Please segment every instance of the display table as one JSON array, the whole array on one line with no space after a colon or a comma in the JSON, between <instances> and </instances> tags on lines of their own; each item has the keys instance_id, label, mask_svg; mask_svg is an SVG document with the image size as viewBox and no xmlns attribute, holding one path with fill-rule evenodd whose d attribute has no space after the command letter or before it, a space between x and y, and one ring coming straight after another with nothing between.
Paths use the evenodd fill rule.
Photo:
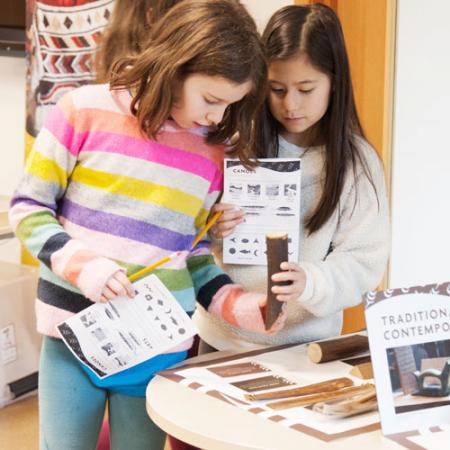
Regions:
<instances>
[{"instance_id":1,"label":"display table","mask_svg":"<svg viewBox=\"0 0 450 450\"><path fill-rule=\"evenodd\" d=\"M448 447L450 436L450 425L383 436L380 428L378 412L374 411L348 418L331 418L314 411L310 407L278 410L271 409L269 403L259 402L255 403L243 395L243 386L249 393L249 380L254 388L264 378L284 380L288 379L303 385L339 377L348 377L352 366L342 361L338 361L317 365L308 360L305 345L294 345L236 354L219 352L190 359L177 367L161 372L147 385L146 406L149 416L168 434L200 448L210 450L260 450L337 449L345 450L378 449L441 450Z\"/></svg>"},{"instance_id":2,"label":"display table","mask_svg":"<svg viewBox=\"0 0 450 450\"><path fill-rule=\"evenodd\" d=\"M393 448L402 448L392 441L388 442L382 435L377 421L358 428L361 432L349 431L341 432L338 439L336 433L328 439L325 434L305 426L302 433L302 424L293 429L276 422L275 415L270 419L239 408L207 393L205 388L192 387L192 383L180 382L179 368L178 372L167 371L155 377L150 383L147 389L147 411L156 424L170 435L203 449L214 450L240 450L247 449L270 450L297 450L301 448L354 450L364 448L370 449ZM342 363L330 363L312 366L308 360L303 346L294 346L279 352L270 352L252 357L257 361L262 360L262 364L270 367L271 357L275 364L280 364L280 355L286 362L287 372L304 367L308 377L314 376L314 370L324 370L327 376L343 376ZM181 367L210 364L224 354L216 353L188 360ZM239 362L238 356L226 356L224 361ZM333 375L334 367L338 369Z\"/></svg>"}]
</instances>

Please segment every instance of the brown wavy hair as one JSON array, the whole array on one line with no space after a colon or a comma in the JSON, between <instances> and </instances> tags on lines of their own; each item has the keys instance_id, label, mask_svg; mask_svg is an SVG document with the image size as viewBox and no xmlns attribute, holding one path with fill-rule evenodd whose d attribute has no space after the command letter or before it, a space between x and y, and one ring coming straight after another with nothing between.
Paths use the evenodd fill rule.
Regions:
<instances>
[{"instance_id":1,"label":"brown wavy hair","mask_svg":"<svg viewBox=\"0 0 450 450\"><path fill-rule=\"evenodd\" d=\"M345 180L350 171L356 177L356 167L360 166L374 189L376 190L366 162L356 141L359 137L366 139L357 112L354 97L348 58L343 34L339 19L332 9L322 4L288 6L276 11L267 24L262 37L265 47L269 66L272 61L284 60L305 54L310 63L320 71L328 75L331 81L331 88L328 109L318 124L318 133L314 133L317 142L310 142L309 146L326 145L324 186L318 206L306 223L306 228L310 234L320 229L338 207ZM278 155L279 146L278 135L283 131L281 125L271 113L266 101L256 123L258 157L273 157Z\"/></svg>"},{"instance_id":2,"label":"brown wavy hair","mask_svg":"<svg viewBox=\"0 0 450 450\"><path fill-rule=\"evenodd\" d=\"M94 60L94 69L96 73L97 81L101 83L109 81L112 67L115 61L122 57L138 54L145 46L145 42L148 38L150 28L152 24L157 21L173 6L182 0L116 0L113 12L109 22L102 35Z\"/></svg>"},{"instance_id":3,"label":"brown wavy hair","mask_svg":"<svg viewBox=\"0 0 450 450\"><path fill-rule=\"evenodd\" d=\"M243 164L250 168L254 163L249 159L256 157L254 131L252 124L256 117L257 111L265 100L267 81L267 68L264 51L255 23L245 8L236 0L184 0L173 7L157 22L152 26L146 48L137 56L122 59L114 66L110 86L115 89L129 88L135 94L131 106L131 111L138 119L141 129L151 138L156 139L157 132L169 117L173 102L173 87L176 82L182 81L192 74L199 74L222 77L236 84L252 81L252 89L244 98L228 107L221 122L209 132L207 139L210 144L229 143L229 155L239 157ZM228 142L233 136L233 144Z\"/></svg>"}]
</instances>

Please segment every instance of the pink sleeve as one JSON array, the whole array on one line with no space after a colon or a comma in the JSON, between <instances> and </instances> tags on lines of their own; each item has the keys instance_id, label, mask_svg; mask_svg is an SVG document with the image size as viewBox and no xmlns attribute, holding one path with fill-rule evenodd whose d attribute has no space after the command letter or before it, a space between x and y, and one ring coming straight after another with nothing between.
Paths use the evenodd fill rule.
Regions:
<instances>
[{"instance_id":1,"label":"pink sleeve","mask_svg":"<svg viewBox=\"0 0 450 450\"><path fill-rule=\"evenodd\" d=\"M126 271L116 263L108 258L99 256L85 247L83 243L75 239L71 239L61 248L51 255L51 262L52 270L59 276L80 289L80 290L86 297L95 302L100 301L102 290L109 278L119 271Z\"/></svg>"}]
</instances>

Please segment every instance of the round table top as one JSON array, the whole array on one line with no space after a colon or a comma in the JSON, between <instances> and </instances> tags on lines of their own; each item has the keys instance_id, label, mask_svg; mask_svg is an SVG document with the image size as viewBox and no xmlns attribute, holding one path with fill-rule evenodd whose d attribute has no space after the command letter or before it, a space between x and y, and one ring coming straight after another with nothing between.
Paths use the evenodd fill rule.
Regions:
<instances>
[{"instance_id":1,"label":"round table top","mask_svg":"<svg viewBox=\"0 0 450 450\"><path fill-rule=\"evenodd\" d=\"M298 450L302 448L318 450L325 449L348 450L366 448L371 449L392 448L392 443L387 444L379 430L329 442L325 442L303 433L286 427L245 411L164 377L158 375L148 384L146 396L146 406L148 414L158 426L174 437L203 449L217 450ZM217 358L218 353L190 359L189 363L196 362L210 358Z\"/></svg>"}]
</instances>

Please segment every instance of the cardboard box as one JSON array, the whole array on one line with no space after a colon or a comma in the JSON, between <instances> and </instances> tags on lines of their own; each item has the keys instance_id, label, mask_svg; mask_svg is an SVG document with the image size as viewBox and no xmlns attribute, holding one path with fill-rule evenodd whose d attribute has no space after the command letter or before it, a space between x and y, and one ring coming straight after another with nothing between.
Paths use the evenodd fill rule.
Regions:
<instances>
[{"instance_id":1,"label":"cardboard box","mask_svg":"<svg viewBox=\"0 0 450 450\"><path fill-rule=\"evenodd\" d=\"M34 304L36 293L38 273L36 268L0 261L0 408L36 389L37 385L37 376L41 343L41 337L36 330Z\"/></svg>"}]
</instances>

